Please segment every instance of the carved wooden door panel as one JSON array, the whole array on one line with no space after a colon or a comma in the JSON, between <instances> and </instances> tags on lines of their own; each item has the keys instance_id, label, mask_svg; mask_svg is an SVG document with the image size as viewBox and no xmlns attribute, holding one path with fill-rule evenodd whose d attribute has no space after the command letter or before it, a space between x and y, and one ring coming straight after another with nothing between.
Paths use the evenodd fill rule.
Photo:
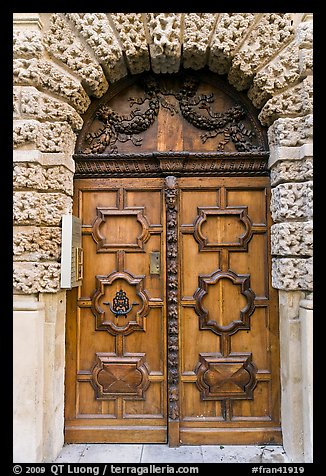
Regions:
<instances>
[{"instance_id":1,"label":"carved wooden door panel","mask_svg":"<svg viewBox=\"0 0 326 476\"><path fill-rule=\"evenodd\" d=\"M266 134L245 94L237 92L220 77L208 72L184 72L174 75L141 74L116 82L102 98L93 101L84 118L84 125L76 143L74 213L83 219L84 276L82 288L69 292L67 319L66 442L169 442L173 447L182 444L260 444L281 442L280 419L278 320L276 291L271 288L269 237L270 222L269 205L268 151Z\"/></svg>"},{"instance_id":2,"label":"carved wooden door panel","mask_svg":"<svg viewBox=\"0 0 326 476\"><path fill-rule=\"evenodd\" d=\"M259 444L271 442L281 443L279 408L279 379L278 324L276 291L272 289L269 274L269 227L268 202L269 186L267 177L253 178L179 178L179 241L178 252L180 264L180 319L179 338L180 352L179 361L180 441L185 444Z\"/></svg>"},{"instance_id":3,"label":"carved wooden door panel","mask_svg":"<svg viewBox=\"0 0 326 476\"><path fill-rule=\"evenodd\" d=\"M74 213L82 219L84 259L84 277L82 287L70 292L67 319L66 422L65 437L67 442L165 442L167 437L166 319L165 306L165 219L162 179L150 179L82 180L75 182Z\"/></svg>"}]
</instances>

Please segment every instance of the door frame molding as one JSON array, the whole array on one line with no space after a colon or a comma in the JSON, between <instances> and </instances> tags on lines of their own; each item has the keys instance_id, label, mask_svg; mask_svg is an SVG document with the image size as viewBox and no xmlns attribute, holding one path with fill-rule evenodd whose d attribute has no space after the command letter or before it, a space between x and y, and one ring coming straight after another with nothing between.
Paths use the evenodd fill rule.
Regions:
<instances>
[{"instance_id":1,"label":"door frame molding","mask_svg":"<svg viewBox=\"0 0 326 476\"><path fill-rule=\"evenodd\" d=\"M157 152L128 154L124 153L108 154L83 154L77 153L72 156L75 162L75 179L86 178L148 177L161 177L169 175L182 176L234 176L238 175L245 176L269 176L268 163L269 151L239 152L195 152L181 151L179 152Z\"/></svg>"}]
</instances>

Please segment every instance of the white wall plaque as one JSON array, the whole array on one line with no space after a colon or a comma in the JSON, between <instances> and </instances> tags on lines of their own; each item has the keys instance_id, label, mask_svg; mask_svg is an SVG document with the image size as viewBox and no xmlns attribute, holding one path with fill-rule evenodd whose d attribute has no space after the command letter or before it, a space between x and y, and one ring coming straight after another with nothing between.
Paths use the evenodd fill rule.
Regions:
<instances>
[{"instance_id":1,"label":"white wall plaque","mask_svg":"<svg viewBox=\"0 0 326 476\"><path fill-rule=\"evenodd\" d=\"M83 261L82 238L81 228L82 226L81 219L72 215L64 215L62 218L62 240L61 263L61 288L66 288L70 289L74 287L82 285L83 271Z\"/></svg>"}]
</instances>

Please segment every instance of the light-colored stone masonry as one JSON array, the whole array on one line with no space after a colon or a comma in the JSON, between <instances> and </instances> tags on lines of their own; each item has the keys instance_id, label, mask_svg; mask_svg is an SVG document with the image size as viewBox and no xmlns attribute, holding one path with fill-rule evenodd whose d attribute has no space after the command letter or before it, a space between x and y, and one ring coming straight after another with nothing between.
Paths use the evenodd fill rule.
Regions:
<instances>
[{"instance_id":1,"label":"light-colored stone masonry","mask_svg":"<svg viewBox=\"0 0 326 476\"><path fill-rule=\"evenodd\" d=\"M171 73L179 71L181 67L199 69L206 66L213 72L227 75L229 82L238 90L247 91L249 98L260 111L259 119L268 129L272 193L271 208L274 223L271 230L272 270L272 284L287 298L281 299L282 329L289 334L292 321L290 299L291 293L299 293L295 313L299 349L302 335L310 335L309 325L304 320L311 310L301 306L300 302L311 302L312 276L312 75L313 68L312 53L313 29L312 15L305 13L99 13L15 13L13 50L14 66L14 118L13 129L14 151L14 291L19 296L35 296L37 302L46 302L50 294L58 307L64 293L59 286L61 216L71 211L74 164L72 158L77 134L83 123L81 116L87 109L92 99L103 96L110 84L129 74L137 74L151 69L156 73ZM284 390L282 411L283 433L289 453L301 461L311 459L310 417L304 419L305 435L300 444L295 442L294 431L291 427L294 416L287 406ZM52 444L49 438L55 438L49 429L51 425L62 432L62 407L53 419L47 417L41 426L44 433L43 449L31 449L35 461L54 458L62 442L59 436ZM23 312L16 308L19 323L23 313L41 324L49 344L54 346L54 331L44 324L44 310L29 302ZM301 370L302 388L311 389L310 374L307 368L312 360L298 356L306 361ZM283 349L281 358L283 371L292 373L292 355ZM64 344L64 311L55 338ZM286 392L300 393L291 376ZM59 365L54 352L46 366ZM308 339L302 341L302 348L310 349ZM301 396L302 405L309 409L309 402ZM44 392L53 385L47 380ZM41 441L38 434L34 443Z\"/></svg>"}]
</instances>

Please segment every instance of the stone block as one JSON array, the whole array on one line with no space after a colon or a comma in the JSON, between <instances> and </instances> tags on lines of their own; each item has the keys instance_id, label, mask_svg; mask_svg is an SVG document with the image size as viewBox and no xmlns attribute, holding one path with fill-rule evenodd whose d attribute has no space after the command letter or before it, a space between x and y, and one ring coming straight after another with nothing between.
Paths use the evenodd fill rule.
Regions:
<instances>
[{"instance_id":1,"label":"stone block","mask_svg":"<svg viewBox=\"0 0 326 476\"><path fill-rule=\"evenodd\" d=\"M132 74L138 74L144 71L150 70L150 66L149 53L142 13L110 13L109 15L119 35L123 48L128 66Z\"/></svg>"},{"instance_id":2,"label":"stone block","mask_svg":"<svg viewBox=\"0 0 326 476\"><path fill-rule=\"evenodd\" d=\"M271 183L272 186L275 186L281 183L288 182L310 181L313 177L313 161L312 157L301 160L283 160L279 161L272 166L270 171Z\"/></svg>"},{"instance_id":3,"label":"stone block","mask_svg":"<svg viewBox=\"0 0 326 476\"><path fill-rule=\"evenodd\" d=\"M18 226L13 228L13 245L14 261L59 261L61 253L61 228L57 227Z\"/></svg>"},{"instance_id":4,"label":"stone block","mask_svg":"<svg viewBox=\"0 0 326 476\"><path fill-rule=\"evenodd\" d=\"M306 181L308 182L290 183L285 183L277 185L276 187L272 189L271 210L272 217L274 222L282 222L290 220L308 220L312 218L313 214L313 208L312 204L313 194L313 181Z\"/></svg>"},{"instance_id":5,"label":"stone block","mask_svg":"<svg viewBox=\"0 0 326 476\"><path fill-rule=\"evenodd\" d=\"M151 40L149 46L152 69L154 73L174 73L178 72L180 66L181 52L181 13L147 13L146 16L148 30Z\"/></svg>"},{"instance_id":6,"label":"stone block","mask_svg":"<svg viewBox=\"0 0 326 476\"><path fill-rule=\"evenodd\" d=\"M191 68L195 70L202 68L206 65L207 52L209 44L217 18L217 14L209 13L184 13L184 20L183 45L183 66L186 68Z\"/></svg>"},{"instance_id":7,"label":"stone block","mask_svg":"<svg viewBox=\"0 0 326 476\"><path fill-rule=\"evenodd\" d=\"M14 224L21 225L25 224L28 225L47 225L58 226L61 221L62 215L70 213L72 205L72 199L66 195L61 193L44 193L25 191L23 192L14 192L14 202L13 206L14 216Z\"/></svg>"},{"instance_id":8,"label":"stone block","mask_svg":"<svg viewBox=\"0 0 326 476\"><path fill-rule=\"evenodd\" d=\"M44 305L37 302L32 302L25 297L16 304L14 296L13 327L13 463L42 463L43 431L43 392L44 384L43 353Z\"/></svg>"},{"instance_id":9,"label":"stone block","mask_svg":"<svg viewBox=\"0 0 326 476\"><path fill-rule=\"evenodd\" d=\"M312 258L272 258L272 286L277 289L293 291L297 290L312 291L313 287L313 262Z\"/></svg>"},{"instance_id":10,"label":"stone block","mask_svg":"<svg viewBox=\"0 0 326 476\"><path fill-rule=\"evenodd\" d=\"M78 37L72 30L62 14L58 13L54 13L51 17L49 30L44 34L44 43L50 55L63 63L79 77L87 93L100 98L107 90L108 84L102 69Z\"/></svg>"},{"instance_id":11,"label":"stone block","mask_svg":"<svg viewBox=\"0 0 326 476\"><path fill-rule=\"evenodd\" d=\"M313 255L313 221L308 221L306 222L290 222L274 224L271 228L271 252L273 256L300 256L305 257Z\"/></svg>"},{"instance_id":12,"label":"stone block","mask_svg":"<svg viewBox=\"0 0 326 476\"><path fill-rule=\"evenodd\" d=\"M258 117L263 126L264 125L270 126L274 121L280 117L289 116L304 116L312 113L313 109L313 95L312 76L307 76L303 81L268 100L262 109Z\"/></svg>"},{"instance_id":13,"label":"stone block","mask_svg":"<svg viewBox=\"0 0 326 476\"><path fill-rule=\"evenodd\" d=\"M304 117L292 118L280 118L274 121L268 130L269 147L276 146L292 147L299 146L312 142L313 134L313 115L310 114Z\"/></svg>"},{"instance_id":14,"label":"stone block","mask_svg":"<svg viewBox=\"0 0 326 476\"><path fill-rule=\"evenodd\" d=\"M219 18L210 45L208 62L209 68L212 71L221 74L227 74L230 68L232 60L236 53L239 45L248 33L255 22L260 18L260 14L246 13L222 13Z\"/></svg>"},{"instance_id":15,"label":"stone block","mask_svg":"<svg viewBox=\"0 0 326 476\"><path fill-rule=\"evenodd\" d=\"M290 292L280 291L279 296L280 321L281 381L282 392L281 401L281 413L283 440L283 445L290 462L300 463L304 462L303 447L303 404L302 397L301 332L301 327L299 319L299 303L303 293L299 292Z\"/></svg>"},{"instance_id":16,"label":"stone block","mask_svg":"<svg viewBox=\"0 0 326 476\"><path fill-rule=\"evenodd\" d=\"M40 165L31 163L20 163L14 164L13 179L14 189L31 189L43 191L60 191L72 197L73 192L73 173L65 167L63 166L44 167Z\"/></svg>"},{"instance_id":17,"label":"stone block","mask_svg":"<svg viewBox=\"0 0 326 476\"><path fill-rule=\"evenodd\" d=\"M313 375L314 371L313 364L313 319L312 300L309 305L303 304L307 307L302 307L302 301L300 301L300 308L299 315L301 326L302 361L302 380L303 402L303 427L304 461L307 463L313 463L313 381Z\"/></svg>"},{"instance_id":18,"label":"stone block","mask_svg":"<svg viewBox=\"0 0 326 476\"><path fill-rule=\"evenodd\" d=\"M13 273L13 281L14 291L22 292L26 294L41 292L47 293L56 292L60 289L60 263L52 262L14 262Z\"/></svg>"}]
</instances>

